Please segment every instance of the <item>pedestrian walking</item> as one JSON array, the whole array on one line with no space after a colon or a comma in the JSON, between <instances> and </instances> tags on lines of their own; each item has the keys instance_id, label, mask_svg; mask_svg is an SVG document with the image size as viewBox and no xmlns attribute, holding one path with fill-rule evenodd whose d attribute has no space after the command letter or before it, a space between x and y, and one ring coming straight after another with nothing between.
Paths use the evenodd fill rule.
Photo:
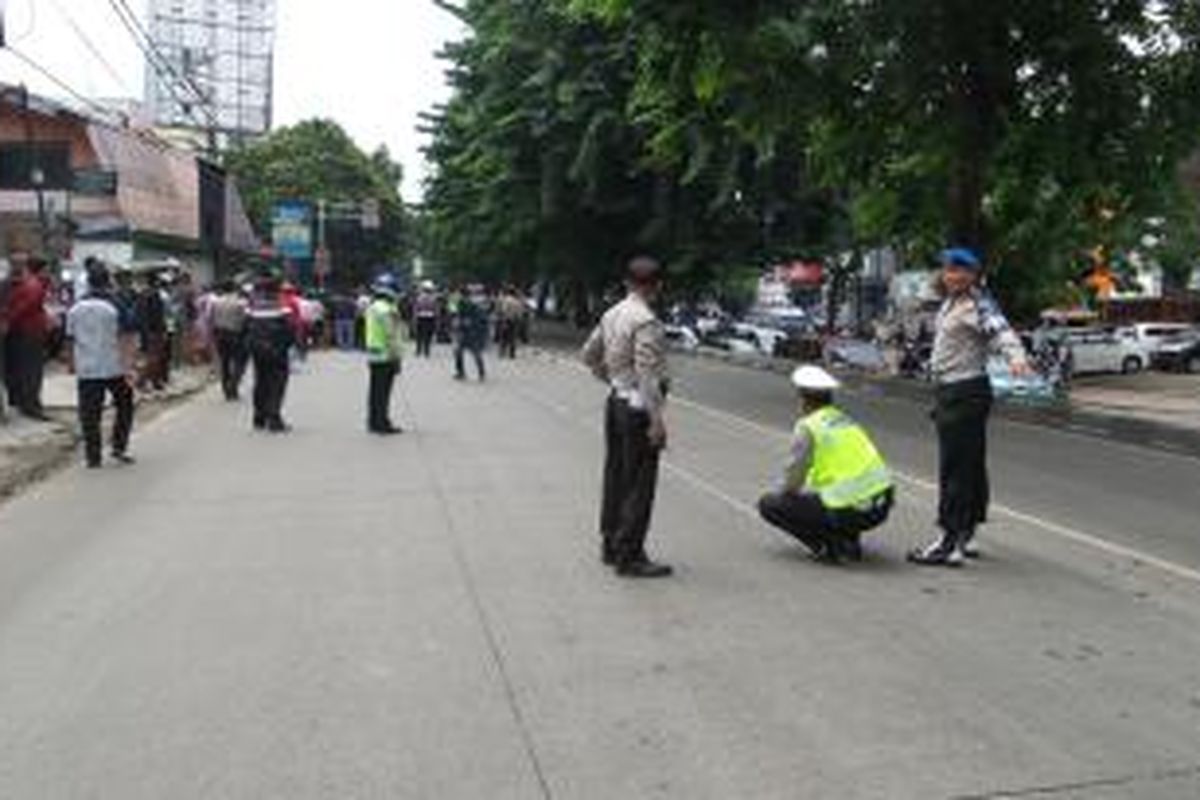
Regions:
<instances>
[{"instance_id":1,"label":"pedestrian walking","mask_svg":"<svg viewBox=\"0 0 1200 800\"><path fill-rule=\"evenodd\" d=\"M214 337L219 366L219 370L224 397L228 401L237 401L248 358L246 343L246 328L248 312L248 303L238 290L234 281L228 280L221 284L215 297L209 305L209 325Z\"/></svg>"},{"instance_id":2,"label":"pedestrian walking","mask_svg":"<svg viewBox=\"0 0 1200 800\"><path fill-rule=\"evenodd\" d=\"M664 328L650 307L661 291L662 271L656 260L639 256L628 265L628 296L606 312L583 346L582 359L597 378L607 383L610 390L605 413L605 458L600 526L602 538L602 562L614 567L618 575L635 578L656 578L671 575L672 567L650 560L645 549L657 484L660 455L668 440L663 410L669 386Z\"/></svg>"},{"instance_id":3,"label":"pedestrian walking","mask_svg":"<svg viewBox=\"0 0 1200 800\"><path fill-rule=\"evenodd\" d=\"M96 262L87 274L88 294L72 306L66 319L66 335L71 345L68 349L69 365L76 375L79 419L84 440L86 463L89 468L99 468L102 464L102 415L106 397L111 396L114 404L115 414L110 443L112 459L119 463L130 464L135 462L128 450L134 414L132 339L126 339L128 346L122 347L122 319L120 310L112 294L111 277L106 267Z\"/></svg>"},{"instance_id":4,"label":"pedestrian walking","mask_svg":"<svg viewBox=\"0 0 1200 800\"><path fill-rule=\"evenodd\" d=\"M474 285L457 301L455 315L455 330L456 334L455 355L455 379L466 380L465 353L470 352L474 361L478 378L482 383L486 378L486 368L483 353L486 347L489 329L487 302L482 286Z\"/></svg>"},{"instance_id":5,"label":"pedestrian walking","mask_svg":"<svg viewBox=\"0 0 1200 800\"><path fill-rule=\"evenodd\" d=\"M355 346L355 322L358 311L355 300L344 292L334 297L331 304L335 345L340 350L346 351L353 350Z\"/></svg>"},{"instance_id":6,"label":"pedestrian walking","mask_svg":"<svg viewBox=\"0 0 1200 800\"><path fill-rule=\"evenodd\" d=\"M403 328L397 303L398 291L396 280L390 276L381 276L372 287L374 297L366 312L366 341L369 370L368 413L367 432L382 435L400 434L403 430L392 423L390 416L391 397L395 380L401 369Z\"/></svg>"},{"instance_id":7,"label":"pedestrian walking","mask_svg":"<svg viewBox=\"0 0 1200 800\"><path fill-rule=\"evenodd\" d=\"M439 308L439 302L433 282L425 279L420 285L417 294L414 299L412 312L415 328L416 352L418 356L427 358L431 357L432 347L438 324Z\"/></svg>"},{"instance_id":8,"label":"pedestrian walking","mask_svg":"<svg viewBox=\"0 0 1200 800\"><path fill-rule=\"evenodd\" d=\"M526 312L525 304L515 287L508 286L502 291L497 304L497 337L500 358L516 359L517 355L517 347L521 324Z\"/></svg>"},{"instance_id":9,"label":"pedestrian walking","mask_svg":"<svg viewBox=\"0 0 1200 800\"><path fill-rule=\"evenodd\" d=\"M993 398L986 367L990 349L998 349L1008 361L1012 374L1024 377L1033 373L1025 350L993 296L982 285L982 263L974 252L965 248L954 248L943 252L942 282L946 295L936 319L930 369L935 385L935 408L933 414L938 440L939 472L938 524L942 531L941 536L908 554L911 561L925 565L961 566L964 559L979 555L972 542L979 524L986 522L990 492L986 460L986 428Z\"/></svg>"},{"instance_id":10,"label":"pedestrian walking","mask_svg":"<svg viewBox=\"0 0 1200 800\"><path fill-rule=\"evenodd\" d=\"M829 563L862 560L861 535L885 522L894 502L893 480L884 460L864 428L834 404L834 393L840 383L822 368L806 364L793 371L792 382L800 394L801 415L795 427L790 458L779 487L761 498L758 505L762 518L806 544L815 560Z\"/></svg>"},{"instance_id":11,"label":"pedestrian walking","mask_svg":"<svg viewBox=\"0 0 1200 800\"><path fill-rule=\"evenodd\" d=\"M259 280L246 321L246 342L254 367L253 406L253 425L255 429L278 433L287 432L290 428L283 418L282 411L289 379L289 354L295 339L295 329L288 310L284 307L279 279L269 276Z\"/></svg>"},{"instance_id":12,"label":"pedestrian walking","mask_svg":"<svg viewBox=\"0 0 1200 800\"><path fill-rule=\"evenodd\" d=\"M167 303L161 277L156 273L150 273L138 295L137 314L140 331L144 368L138 382L140 388L161 391L166 388L170 369L170 347Z\"/></svg>"},{"instance_id":13,"label":"pedestrian walking","mask_svg":"<svg viewBox=\"0 0 1200 800\"><path fill-rule=\"evenodd\" d=\"M29 418L46 420L41 398L48 333L50 329L50 320L46 310L48 295L48 280L44 273L45 261L24 251L15 251L10 256L10 277L4 314L7 330L4 339L5 382L10 406Z\"/></svg>"}]
</instances>

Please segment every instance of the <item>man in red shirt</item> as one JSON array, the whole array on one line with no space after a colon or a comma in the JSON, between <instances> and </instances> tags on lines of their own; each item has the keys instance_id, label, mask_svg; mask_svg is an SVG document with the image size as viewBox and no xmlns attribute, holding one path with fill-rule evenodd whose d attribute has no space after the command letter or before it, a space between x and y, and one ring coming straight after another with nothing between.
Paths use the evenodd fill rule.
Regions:
<instances>
[{"instance_id":1,"label":"man in red shirt","mask_svg":"<svg viewBox=\"0 0 1200 800\"><path fill-rule=\"evenodd\" d=\"M46 343L49 321L45 308L47 293L47 282L44 276L45 262L24 252L15 252L10 255L11 273L4 316L7 322L7 332L5 336L5 380L10 404L26 416L37 419L45 419L41 399Z\"/></svg>"}]
</instances>

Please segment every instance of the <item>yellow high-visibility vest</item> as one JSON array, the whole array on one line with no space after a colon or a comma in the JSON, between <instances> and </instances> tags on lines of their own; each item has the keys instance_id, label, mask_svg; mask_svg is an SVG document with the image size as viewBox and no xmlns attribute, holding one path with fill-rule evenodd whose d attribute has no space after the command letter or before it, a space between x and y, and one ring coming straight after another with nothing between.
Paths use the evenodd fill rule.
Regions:
<instances>
[{"instance_id":1,"label":"yellow high-visibility vest","mask_svg":"<svg viewBox=\"0 0 1200 800\"><path fill-rule=\"evenodd\" d=\"M864 429L842 411L832 406L827 406L798 421L797 432L803 430L808 433L812 447L811 465L806 480L806 489L818 494L828 509L845 509L865 504L893 486L892 476L883 458Z\"/></svg>"}]
</instances>

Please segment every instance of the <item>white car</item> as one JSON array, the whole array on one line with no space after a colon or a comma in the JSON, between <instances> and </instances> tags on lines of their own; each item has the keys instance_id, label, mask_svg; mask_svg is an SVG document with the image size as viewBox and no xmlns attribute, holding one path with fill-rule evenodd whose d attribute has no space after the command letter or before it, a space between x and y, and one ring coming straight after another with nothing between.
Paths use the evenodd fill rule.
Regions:
<instances>
[{"instance_id":1,"label":"white car","mask_svg":"<svg viewBox=\"0 0 1200 800\"><path fill-rule=\"evenodd\" d=\"M1150 365L1150 355L1146 348L1131 337L1113 329L1084 328L1080 329L1068 329L1061 334L1061 341L1069 348L1072 374L1115 372L1129 374L1138 372Z\"/></svg>"},{"instance_id":2,"label":"white car","mask_svg":"<svg viewBox=\"0 0 1200 800\"><path fill-rule=\"evenodd\" d=\"M664 326L665 337L669 348L685 352L693 352L700 346L699 336L690 328L686 326L669 324Z\"/></svg>"},{"instance_id":3,"label":"white car","mask_svg":"<svg viewBox=\"0 0 1200 800\"><path fill-rule=\"evenodd\" d=\"M736 322L731 325L732 333L740 339L744 341L752 342L759 353L769 356L775 355L783 342L787 341L788 335L785 331L774 328L761 326L746 322Z\"/></svg>"},{"instance_id":4,"label":"white car","mask_svg":"<svg viewBox=\"0 0 1200 800\"><path fill-rule=\"evenodd\" d=\"M1192 326L1185 323L1139 323L1118 329L1122 336L1130 338L1141 346L1152 360L1154 355L1158 352L1166 341L1195 330Z\"/></svg>"}]
</instances>

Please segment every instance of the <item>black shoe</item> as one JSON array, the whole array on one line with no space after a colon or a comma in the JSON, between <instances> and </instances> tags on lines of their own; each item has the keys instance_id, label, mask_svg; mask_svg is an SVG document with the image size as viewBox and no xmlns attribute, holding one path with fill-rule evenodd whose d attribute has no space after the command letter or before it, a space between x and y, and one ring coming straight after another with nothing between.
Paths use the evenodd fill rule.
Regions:
<instances>
[{"instance_id":1,"label":"black shoe","mask_svg":"<svg viewBox=\"0 0 1200 800\"><path fill-rule=\"evenodd\" d=\"M368 429L370 433L383 436L396 435L404 433L403 428L390 424L384 426L372 427Z\"/></svg>"},{"instance_id":2,"label":"black shoe","mask_svg":"<svg viewBox=\"0 0 1200 800\"><path fill-rule=\"evenodd\" d=\"M124 465L132 465L136 463L136 459L126 452L122 451L119 452L115 451L110 454L112 459Z\"/></svg>"},{"instance_id":3,"label":"black shoe","mask_svg":"<svg viewBox=\"0 0 1200 800\"><path fill-rule=\"evenodd\" d=\"M253 428L256 430L264 430L267 426L266 421L260 418L255 418L253 421Z\"/></svg>"},{"instance_id":4,"label":"black shoe","mask_svg":"<svg viewBox=\"0 0 1200 800\"><path fill-rule=\"evenodd\" d=\"M86 461L86 469L101 469L102 465L101 461Z\"/></svg>"},{"instance_id":5,"label":"black shoe","mask_svg":"<svg viewBox=\"0 0 1200 800\"><path fill-rule=\"evenodd\" d=\"M827 544L815 548L810 552L809 557L814 563L836 566L841 564L841 558L837 549Z\"/></svg>"},{"instance_id":6,"label":"black shoe","mask_svg":"<svg viewBox=\"0 0 1200 800\"><path fill-rule=\"evenodd\" d=\"M278 421L269 422L266 427L269 432L274 433L287 433L293 430L291 426L281 420L276 420Z\"/></svg>"},{"instance_id":7,"label":"black shoe","mask_svg":"<svg viewBox=\"0 0 1200 800\"><path fill-rule=\"evenodd\" d=\"M616 574L623 577L636 578L661 578L670 576L674 573L672 567L668 565L654 562L646 559L616 565Z\"/></svg>"},{"instance_id":8,"label":"black shoe","mask_svg":"<svg viewBox=\"0 0 1200 800\"><path fill-rule=\"evenodd\" d=\"M834 548L836 555L841 559L856 563L862 562L864 558L864 554L862 546L857 537L851 537L847 537L839 538L835 543Z\"/></svg>"}]
</instances>

